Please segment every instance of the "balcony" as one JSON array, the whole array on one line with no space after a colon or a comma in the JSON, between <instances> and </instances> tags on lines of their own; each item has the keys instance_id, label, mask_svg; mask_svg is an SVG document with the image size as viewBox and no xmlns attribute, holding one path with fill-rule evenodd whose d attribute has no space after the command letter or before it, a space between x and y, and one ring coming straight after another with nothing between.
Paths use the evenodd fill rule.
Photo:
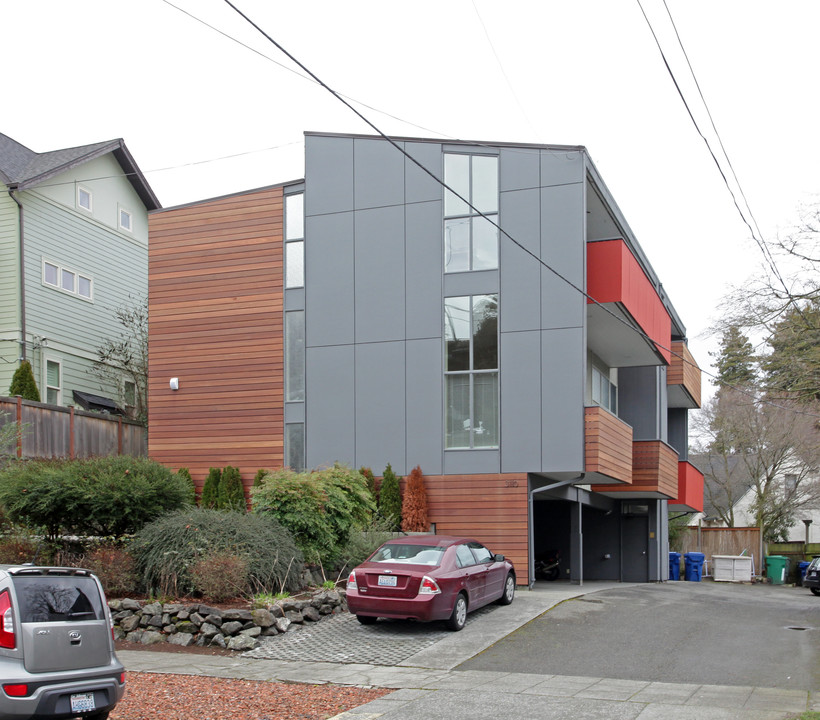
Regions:
<instances>
[{"instance_id":1,"label":"balcony","mask_svg":"<svg viewBox=\"0 0 820 720\"><path fill-rule=\"evenodd\" d=\"M678 466L678 492L676 498L669 500L669 510L688 512L702 512L704 504L704 476L696 467L687 461L679 461Z\"/></svg>"},{"instance_id":2,"label":"balcony","mask_svg":"<svg viewBox=\"0 0 820 720\"><path fill-rule=\"evenodd\" d=\"M681 341L673 341L671 361L667 371L667 378L668 406L676 408L696 409L701 407L701 372L685 342Z\"/></svg>"},{"instance_id":3,"label":"balcony","mask_svg":"<svg viewBox=\"0 0 820 720\"><path fill-rule=\"evenodd\" d=\"M595 491L614 496L621 497L657 498L662 499L678 497L678 452L661 440L654 441L636 441L632 443L632 481L630 485L599 485L594 488Z\"/></svg>"},{"instance_id":4,"label":"balcony","mask_svg":"<svg viewBox=\"0 0 820 720\"><path fill-rule=\"evenodd\" d=\"M633 456L632 451L632 428L600 406L585 407L585 477L584 482L589 484L618 482L630 483L632 479Z\"/></svg>"}]
</instances>

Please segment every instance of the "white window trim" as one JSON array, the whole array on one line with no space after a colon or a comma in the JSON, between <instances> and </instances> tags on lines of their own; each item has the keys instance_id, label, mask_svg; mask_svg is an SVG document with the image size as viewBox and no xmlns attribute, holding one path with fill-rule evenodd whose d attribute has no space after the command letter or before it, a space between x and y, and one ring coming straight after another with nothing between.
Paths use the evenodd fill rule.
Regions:
<instances>
[{"instance_id":1,"label":"white window trim","mask_svg":"<svg viewBox=\"0 0 820 720\"><path fill-rule=\"evenodd\" d=\"M44 401L48 403L48 390L52 388L48 383L48 364L53 363L57 365L59 369L59 375L60 385L55 388L57 391L57 402L52 404L62 405L62 394L63 390L62 383L63 376L62 369L62 361L59 359L48 357L43 357L43 386L46 390Z\"/></svg>"},{"instance_id":2,"label":"white window trim","mask_svg":"<svg viewBox=\"0 0 820 720\"><path fill-rule=\"evenodd\" d=\"M123 231L128 233L133 234L134 230L133 229L134 215L131 211L124 207L118 205L118 211L117 216L119 229ZM128 227L122 224L122 216L124 212L128 217L130 226Z\"/></svg>"},{"instance_id":3,"label":"white window trim","mask_svg":"<svg viewBox=\"0 0 820 720\"><path fill-rule=\"evenodd\" d=\"M41 281L44 286L70 296L75 297L87 302L93 302L94 296L94 280L90 275L76 271L69 267L42 257L41 268ZM63 271L73 273L75 277L75 291L69 291L62 287L62 275ZM53 284L46 281L46 264L57 268L57 283ZM90 295L86 296L79 293L79 280L81 277L89 281L90 285Z\"/></svg>"},{"instance_id":4,"label":"white window trim","mask_svg":"<svg viewBox=\"0 0 820 720\"><path fill-rule=\"evenodd\" d=\"M79 185L77 186L76 203L77 207L82 210L86 212L93 212L93 194L91 190L84 186ZM89 202L89 207L85 207L81 202L81 192L84 192L88 194Z\"/></svg>"}]
</instances>

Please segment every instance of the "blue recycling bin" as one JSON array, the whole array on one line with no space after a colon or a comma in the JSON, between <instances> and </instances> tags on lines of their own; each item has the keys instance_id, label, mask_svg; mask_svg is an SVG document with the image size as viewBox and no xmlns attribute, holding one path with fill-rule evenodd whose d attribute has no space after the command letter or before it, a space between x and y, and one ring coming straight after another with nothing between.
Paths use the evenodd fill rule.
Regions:
<instances>
[{"instance_id":1,"label":"blue recycling bin","mask_svg":"<svg viewBox=\"0 0 820 720\"><path fill-rule=\"evenodd\" d=\"M702 578L702 573L705 556L703 553L693 552L684 554L684 580L691 581L700 582Z\"/></svg>"},{"instance_id":2,"label":"blue recycling bin","mask_svg":"<svg viewBox=\"0 0 820 720\"><path fill-rule=\"evenodd\" d=\"M681 553L669 551L669 580L680 581L680 561Z\"/></svg>"},{"instance_id":3,"label":"blue recycling bin","mask_svg":"<svg viewBox=\"0 0 820 720\"><path fill-rule=\"evenodd\" d=\"M802 561L798 563L798 565L800 578L799 579L801 587L803 585L803 581L805 577L807 569L810 563L809 561Z\"/></svg>"}]
</instances>

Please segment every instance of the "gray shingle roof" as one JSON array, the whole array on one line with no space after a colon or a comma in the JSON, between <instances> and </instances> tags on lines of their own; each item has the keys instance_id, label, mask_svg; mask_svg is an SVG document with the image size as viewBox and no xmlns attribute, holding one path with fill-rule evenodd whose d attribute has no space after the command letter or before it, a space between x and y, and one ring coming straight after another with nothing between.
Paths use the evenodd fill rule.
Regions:
<instances>
[{"instance_id":1,"label":"gray shingle roof","mask_svg":"<svg viewBox=\"0 0 820 720\"><path fill-rule=\"evenodd\" d=\"M21 190L33 187L58 174L108 153L113 153L148 210L158 209L161 205L136 164L122 139L118 139L42 153L37 153L0 132L0 178L5 184Z\"/></svg>"}]
</instances>

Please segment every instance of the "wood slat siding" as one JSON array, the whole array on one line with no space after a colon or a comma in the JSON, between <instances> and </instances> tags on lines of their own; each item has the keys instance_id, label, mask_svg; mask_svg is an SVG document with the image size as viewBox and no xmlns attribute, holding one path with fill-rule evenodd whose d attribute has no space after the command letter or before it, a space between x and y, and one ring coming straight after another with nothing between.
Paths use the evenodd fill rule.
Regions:
<instances>
[{"instance_id":1,"label":"wood slat siding","mask_svg":"<svg viewBox=\"0 0 820 720\"><path fill-rule=\"evenodd\" d=\"M632 445L632 453L633 457L632 481L631 485L596 485L595 490L603 492L629 492L644 491L648 493L659 493L671 498L677 497L678 491L678 452L662 441L635 441Z\"/></svg>"},{"instance_id":2,"label":"wood slat siding","mask_svg":"<svg viewBox=\"0 0 820 720\"><path fill-rule=\"evenodd\" d=\"M283 465L284 410L283 305L283 189L277 186L154 213L149 218L149 456L172 468L187 467L200 489L210 467L238 466L247 486L258 469ZM179 377L180 389L172 392L169 387L170 377Z\"/></svg>"},{"instance_id":3,"label":"wood slat siding","mask_svg":"<svg viewBox=\"0 0 820 720\"><path fill-rule=\"evenodd\" d=\"M442 476L424 476L428 500L429 521L436 524L436 533L442 535L457 535L471 537L485 544L494 552L506 555L515 565L518 585L528 583L528 480L526 474L484 474L480 475Z\"/></svg>"},{"instance_id":4,"label":"wood slat siding","mask_svg":"<svg viewBox=\"0 0 820 720\"><path fill-rule=\"evenodd\" d=\"M681 341L673 341L672 346L673 354L667 372L667 385L682 385L699 409L701 405L701 372L685 342Z\"/></svg>"},{"instance_id":5,"label":"wood slat siding","mask_svg":"<svg viewBox=\"0 0 820 720\"><path fill-rule=\"evenodd\" d=\"M631 483L633 462L632 451L632 428L612 414L600 407L594 406L585 408L585 464L587 473L599 473L627 483Z\"/></svg>"}]
</instances>

